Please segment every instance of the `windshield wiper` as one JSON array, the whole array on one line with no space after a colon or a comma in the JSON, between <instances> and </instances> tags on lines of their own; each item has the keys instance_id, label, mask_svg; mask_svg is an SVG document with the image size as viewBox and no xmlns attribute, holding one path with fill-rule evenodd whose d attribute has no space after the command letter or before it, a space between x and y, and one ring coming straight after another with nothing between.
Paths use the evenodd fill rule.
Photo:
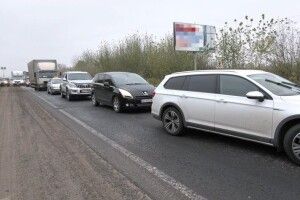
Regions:
<instances>
[{"instance_id":1,"label":"windshield wiper","mask_svg":"<svg viewBox=\"0 0 300 200\"><path fill-rule=\"evenodd\" d=\"M282 81L281 83L288 85L289 85L300 88L300 85L293 83Z\"/></svg>"},{"instance_id":2,"label":"windshield wiper","mask_svg":"<svg viewBox=\"0 0 300 200\"><path fill-rule=\"evenodd\" d=\"M292 87L282 82L277 82L269 79L265 79L266 82L268 82L284 87L290 89L292 89Z\"/></svg>"},{"instance_id":3,"label":"windshield wiper","mask_svg":"<svg viewBox=\"0 0 300 200\"><path fill-rule=\"evenodd\" d=\"M125 84L128 85L141 85L145 83L127 83L129 84Z\"/></svg>"}]
</instances>

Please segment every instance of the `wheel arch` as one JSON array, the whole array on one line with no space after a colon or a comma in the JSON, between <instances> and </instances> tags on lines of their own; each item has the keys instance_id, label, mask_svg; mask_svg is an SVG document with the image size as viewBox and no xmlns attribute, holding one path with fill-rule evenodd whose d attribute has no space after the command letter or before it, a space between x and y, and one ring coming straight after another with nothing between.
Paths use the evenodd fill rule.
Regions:
<instances>
[{"instance_id":1,"label":"wheel arch","mask_svg":"<svg viewBox=\"0 0 300 200\"><path fill-rule=\"evenodd\" d=\"M283 140L286 132L292 127L297 124L300 124L300 115L295 115L288 117L282 120L277 127L275 131L274 140L274 145L277 149L282 150L283 148Z\"/></svg>"},{"instance_id":2,"label":"wheel arch","mask_svg":"<svg viewBox=\"0 0 300 200\"><path fill-rule=\"evenodd\" d=\"M181 109L177 104L169 102L170 103L167 103L163 104L163 105L160 110L159 113L159 118L162 119L163 112L168 108L171 107L175 107L180 113L183 119L184 126L186 126L186 122L185 117Z\"/></svg>"}]
</instances>

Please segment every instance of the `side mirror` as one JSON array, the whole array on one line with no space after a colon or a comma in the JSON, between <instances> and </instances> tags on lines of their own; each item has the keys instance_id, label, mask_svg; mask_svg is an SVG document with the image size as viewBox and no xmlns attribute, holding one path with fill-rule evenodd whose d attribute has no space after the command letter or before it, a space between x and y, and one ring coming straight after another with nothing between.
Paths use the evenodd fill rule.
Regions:
<instances>
[{"instance_id":1,"label":"side mirror","mask_svg":"<svg viewBox=\"0 0 300 200\"><path fill-rule=\"evenodd\" d=\"M64 81L67 81L67 79L65 78L61 79Z\"/></svg>"},{"instance_id":2,"label":"side mirror","mask_svg":"<svg viewBox=\"0 0 300 200\"><path fill-rule=\"evenodd\" d=\"M111 86L110 85L109 82L104 82L104 86L107 87Z\"/></svg>"},{"instance_id":3,"label":"side mirror","mask_svg":"<svg viewBox=\"0 0 300 200\"><path fill-rule=\"evenodd\" d=\"M263 93L262 93L258 91L251 91L247 93L246 96L248 99L255 99L261 102L264 101L265 98Z\"/></svg>"}]
</instances>

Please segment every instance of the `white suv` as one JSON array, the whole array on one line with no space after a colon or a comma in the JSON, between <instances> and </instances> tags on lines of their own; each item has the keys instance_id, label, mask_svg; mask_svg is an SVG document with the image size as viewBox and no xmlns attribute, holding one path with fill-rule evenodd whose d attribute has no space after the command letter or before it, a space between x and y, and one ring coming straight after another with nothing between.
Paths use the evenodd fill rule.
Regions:
<instances>
[{"instance_id":1,"label":"white suv","mask_svg":"<svg viewBox=\"0 0 300 200\"><path fill-rule=\"evenodd\" d=\"M77 71L68 71L70 72L65 72L62 76L62 82L60 85L60 89L61 97L65 97L70 101L76 96L91 96L91 87L92 79L91 75L87 72Z\"/></svg>"},{"instance_id":2,"label":"white suv","mask_svg":"<svg viewBox=\"0 0 300 200\"><path fill-rule=\"evenodd\" d=\"M270 145L274 146L280 150L284 149L288 156L296 163L300 166L300 90L299 86L283 78L271 73L257 70L212 70L208 71L197 71L176 73L166 76L156 89L152 107L152 115L163 122L164 129L171 135L179 135L183 133L185 127L198 129Z\"/></svg>"}]
</instances>

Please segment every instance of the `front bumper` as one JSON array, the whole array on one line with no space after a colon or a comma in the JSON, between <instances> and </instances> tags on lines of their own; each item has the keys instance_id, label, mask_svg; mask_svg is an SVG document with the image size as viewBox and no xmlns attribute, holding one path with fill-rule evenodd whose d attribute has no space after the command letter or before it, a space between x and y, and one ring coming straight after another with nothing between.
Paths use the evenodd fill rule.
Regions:
<instances>
[{"instance_id":1,"label":"front bumper","mask_svg":"<svg viewBox=\"0 0 300 200\"><path fill-rule=\"evenodd\" d=\"M91 96L92 92L92 89L90 88L69 88L69 91L71 95L86 96Z\"/></svg>"},{"instance_id":2,"label":"front bumper","mask_svg":"<svg viewBox=\"0 0 300 200\"><path fill-rule=\"evenodd\" d=\"M127 99L123 98L121 104L122 102L122 107L127 108L150 108L152 104L152 103L152 99L151 99L150 98L146 100L147 99ZM150 101L151 100L151 101L151 102L147 102L145 101Z\"/></svg>"}]
</instances>

